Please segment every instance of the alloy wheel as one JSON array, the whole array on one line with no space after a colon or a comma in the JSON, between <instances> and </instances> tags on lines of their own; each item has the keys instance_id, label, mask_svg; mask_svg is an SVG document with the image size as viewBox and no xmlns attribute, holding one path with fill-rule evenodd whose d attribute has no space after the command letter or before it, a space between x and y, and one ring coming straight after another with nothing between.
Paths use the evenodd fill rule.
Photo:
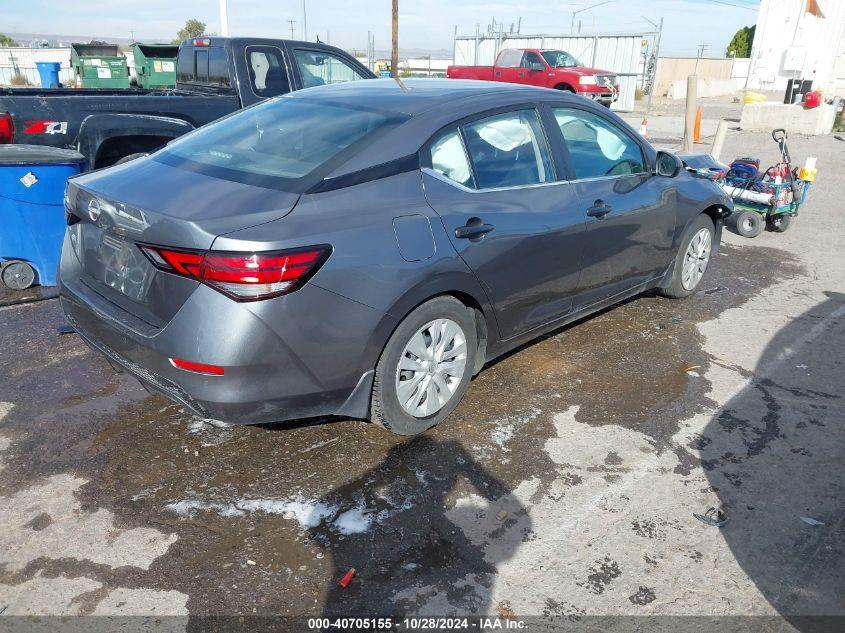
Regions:
<instances>
[{"instance_id":1,"label":"alloy wheel","mask_svg":"<svg viewBox=\"0 0 845 633\"><path fill-rule=\"evenodd\" d=\"M711 252L712 239L710 230L706 228L701 228L693 237L689 244L684 257L681 282L685 290L692 290L696 288L702 277L709 263Z\"/></svg>"}]
</instances>

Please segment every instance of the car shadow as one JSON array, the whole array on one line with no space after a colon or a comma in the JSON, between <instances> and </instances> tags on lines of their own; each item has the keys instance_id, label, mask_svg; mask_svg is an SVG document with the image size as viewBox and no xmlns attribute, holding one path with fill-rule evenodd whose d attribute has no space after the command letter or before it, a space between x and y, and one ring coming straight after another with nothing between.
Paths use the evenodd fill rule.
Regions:
<instances>
[{"instance_id":1,"label":"car shadow","mask_svg":"<svg viewBox=\"0 0 845 633\"><path fill-rule=\"evenodd\" d=\"M800 631L842 631L845 623L845 449L845 295L828 293L828 298L781 329L766 348L744 388L716 414L692 446L699 449L704 471L729 520L720 530L736 561L772 607Z\"/></svg>"},{"instance_id":2,"label":"car shadow","mask_svg":"<svg viewBox=\"0 0 845 633\"><path fill-rule=\"evenodd\" d=\"M531 520L528 513L504 483L483 468L457 441L437 440L423 434L393 447L379 464L324 496L319 503L340 508L332 521L323 522L309 530L309 539L323 548L324 554L331 557L332 571L324 595L324 617L388 615L396 617L425 613L426 608L435 609L430 615L485 615L491 612L490 597L497 566L513 556L526 534L530 534ZM355 575L345 588L339 582L353 568Z\"/></svg>"}]
</instances>

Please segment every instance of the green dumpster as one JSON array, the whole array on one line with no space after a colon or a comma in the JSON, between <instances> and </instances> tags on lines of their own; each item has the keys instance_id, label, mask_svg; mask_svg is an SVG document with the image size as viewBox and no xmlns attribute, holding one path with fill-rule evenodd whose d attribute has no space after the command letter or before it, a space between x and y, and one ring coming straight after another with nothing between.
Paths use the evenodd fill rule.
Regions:
<instances>
[{"instance_id":1,"label":"green dumpster","mask_svg":"<svg viewBox=\"0 0 845 633\"><path fill-rule=\"evenodd\" d=\"M71 62L76 79L85 88L129 88L129 77L126 59L119 51L117 45L105 44L71 44Z\"/></svg>"},{"instance_id":2,"label":"green dumpster","mask_svg":"<svg viewBox=\"0 0 845 633\"><path fill-rule=\"evenodd\" d=\"M135 68L138 86L142 88L173 88L176 84L176 60L180 46L176 45L134 43L132 49L134 54Z\"/></svg>"}]
</instances>

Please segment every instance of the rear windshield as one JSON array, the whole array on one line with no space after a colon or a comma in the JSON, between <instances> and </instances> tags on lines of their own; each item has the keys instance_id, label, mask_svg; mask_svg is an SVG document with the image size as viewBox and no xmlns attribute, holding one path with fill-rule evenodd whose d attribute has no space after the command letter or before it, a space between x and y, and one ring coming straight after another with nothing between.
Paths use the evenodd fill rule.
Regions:
<instances>
[{"instance_id":1,"label":"rear windshield","mask_svg":"<svg viewBox=\"0 0 845 633\"><path fill-rule=\"evenodd\" d=\"M155 154L153 158L162 162L219 178L295 192L303 189L306 183L332 169L369 140L407 119L405 115L301 98L279 97L239 112L182 137Z\"/></svg>"}]
</instances>

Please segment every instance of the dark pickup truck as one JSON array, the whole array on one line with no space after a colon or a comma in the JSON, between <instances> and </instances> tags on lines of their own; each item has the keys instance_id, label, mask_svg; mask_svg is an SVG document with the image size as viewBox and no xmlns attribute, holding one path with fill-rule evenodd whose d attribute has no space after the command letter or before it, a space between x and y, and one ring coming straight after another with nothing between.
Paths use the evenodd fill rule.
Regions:
<instances>
[{"instance_id":1,"label":"dark pickup truck","mask_svg":"<svg viewBox=\"0 0 845 633\"><path fill-rule=\"evenodd\" d=\"M177 61L177 86L169 90L34 89L0 89L0 144L17 143L44 145L77 150L85 156L89 169L106 167L130 155L152 151L181 135L239 109L280 94L319 85L374 77L373 73L343 50L320 43L269 39L202 37L186 41L180 46Z\"/></svg>"}]
</instances>

